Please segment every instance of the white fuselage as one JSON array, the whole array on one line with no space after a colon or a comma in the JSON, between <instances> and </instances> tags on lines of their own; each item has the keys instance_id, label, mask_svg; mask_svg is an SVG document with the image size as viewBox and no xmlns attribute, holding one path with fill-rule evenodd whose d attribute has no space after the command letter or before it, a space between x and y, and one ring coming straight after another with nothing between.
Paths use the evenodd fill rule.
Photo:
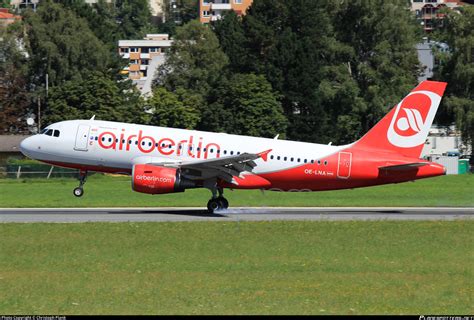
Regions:
<instances>
[{"instance_id":1,"label":"white fuselage","mask_svg":"<svg viewBox=\"0 0 474 320\"><path fill-rule=\"evenodd\" d=\"M59 136L41 134L29 139L23 147L27 155L34 159L61 164L79 164L89 166L122 169L124 173L129 172L136 163L174 163L189 162L235 155L242 153L257 153L267 150L272 149L267 161L256 159L257 165L253 172L257 174L278 171L311 163L317 159L322 159L348 146L334 146L282 140L180 129L93 120L72 120L52 124L45 129L59 130Z\"/></svg>"}]
</instances>

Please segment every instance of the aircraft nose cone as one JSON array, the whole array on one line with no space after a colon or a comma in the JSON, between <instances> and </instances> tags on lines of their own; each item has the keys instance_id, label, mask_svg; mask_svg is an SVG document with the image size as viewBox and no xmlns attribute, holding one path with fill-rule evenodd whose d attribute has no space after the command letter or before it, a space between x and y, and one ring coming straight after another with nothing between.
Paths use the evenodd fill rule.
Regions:
<instances>
[{"instance_id":1,"label":"aircraft nose cone","mask_svg":"<svg viewBox=\"0 0 474 320\"><path fill-rule=\"evenodd\" d=\"M21 141L20 146L20 150L25 156L32 157L30 156L34 147L34 141L33 137L29 137Z\"/></svg>"}]
</instances>

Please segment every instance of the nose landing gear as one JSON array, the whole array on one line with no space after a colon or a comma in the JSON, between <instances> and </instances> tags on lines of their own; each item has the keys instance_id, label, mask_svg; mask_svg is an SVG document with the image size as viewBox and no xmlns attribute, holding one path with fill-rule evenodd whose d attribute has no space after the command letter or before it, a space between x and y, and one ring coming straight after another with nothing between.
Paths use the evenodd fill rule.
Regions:
<instances>
[{"instance_id":1,"label":"nose landing gear","mask_svg":"<svg viewBox=\"0 0 474 320\"><path fill-rule=\"evenodd\" d=\"M223 188L217 187L219 188L212 188L211 190L212 194L212 198L208 201L207 208L209 213L212 214L216 211L217 211L229 208L229 203L227 199L223 197ZM219 196L217 196L217 191L219 194Z\"/></svg>"},{"instance_id":2,"label":"nose landing gear","mask_svg":"<svg viewBox=\"0 0 474 320\"><path fill-rule=\"evenodd\" d=\"M84 194L83 185L85 184L87 176L87 171L80 171L79 176L79 182L80 182L79 186L74 189L73 192L74 196L79 197L80 197Z\"/></svg>"}]
</instances>

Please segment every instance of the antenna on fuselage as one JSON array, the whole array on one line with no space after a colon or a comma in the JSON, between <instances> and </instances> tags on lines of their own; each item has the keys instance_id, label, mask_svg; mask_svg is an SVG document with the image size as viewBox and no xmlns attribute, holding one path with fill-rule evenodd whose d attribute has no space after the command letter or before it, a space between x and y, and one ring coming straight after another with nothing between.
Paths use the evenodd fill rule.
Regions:
<instances>
[{"instance_id":1,"label":"antenna on fuselage","mask_svg":"<svg viewBox=\"0 0 474 320\"><path fill-rule=\"evenodd\" d=\"M279 134L277 134L273 139L277 140L279 138Z\"/></svg>"},{"instance_id":2,"label":"antenna on fuselage","mask_svg":"<svg viewBox=\"0 0 474 320\"><path fill-rule=\"evenodd\" d=\"M95 115L93 115L90 120L95 120Z\"/></svg>"}]
</instances>

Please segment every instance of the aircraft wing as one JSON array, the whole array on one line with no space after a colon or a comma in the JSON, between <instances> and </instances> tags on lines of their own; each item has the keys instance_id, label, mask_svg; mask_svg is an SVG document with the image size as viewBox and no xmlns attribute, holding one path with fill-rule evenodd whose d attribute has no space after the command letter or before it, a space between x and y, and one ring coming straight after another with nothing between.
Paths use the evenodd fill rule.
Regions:
<instances>
[{"instance_id":1,"label":"aircraft wing","mask_svg":"<svg viewBox=\"0 0 474 320\"><path fill-rule=\"evenodd\" d=\"M260 153L244 153L237 155L204 160L190 161L186 161L175 163L149 163L154 165L158 165L176 167L181 169L181 174L187 178L193 180L203 180L213 178L219 178L227 182L232 183L234 182L234 177L240 177L242 172L252 172L253 168L257 165L254 160L261 158L266 161L268 153L271 152L271 149Z\"/></svg>"}]
</instances>

